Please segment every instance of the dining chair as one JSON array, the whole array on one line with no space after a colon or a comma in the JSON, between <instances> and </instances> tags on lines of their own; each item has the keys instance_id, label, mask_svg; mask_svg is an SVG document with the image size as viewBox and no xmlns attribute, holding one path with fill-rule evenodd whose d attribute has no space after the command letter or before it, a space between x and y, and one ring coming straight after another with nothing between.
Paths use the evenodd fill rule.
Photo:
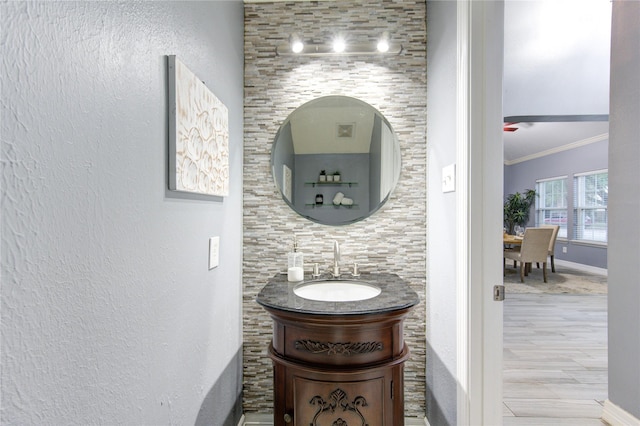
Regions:
<instances>
[{"instance_id":1,"label":"dining chair","mask_svg":"<svg viewBox=\"0 0 640 426\"><path fill-rule=\"evenodd\" d=\"M554 253L556 240L559 232L560 226L558 225L540 225L541 228L550 228L554 230L551 241L550 242L548 254L550 258L551 268L551 272L555 273ZM521 250L519 246L511 248L515 251ZM517 268L516 262L514 259L514 263L513 268ZM537 262L537 268L540 269L540 264Z\"/></svg>"},{"instance_id":2,"label":"dining chair","mask_svg":"<svg viewBox=\"0 0 640 426\"><path fill-rule=\"evenodd\" d=\"M506 273L506 259L510 259L516 262L520 262L520 279L524 284L524 278L527 266L527 264L538 263L542 263L543 274L544 282L547 283L547 275L546 268L550 242L552 238L554 229L550 228L527 228L523 237L522 244L519 250L503 249L503 277Z\"/></svg>"},{"instance_id":3,"label":"dining chair","mask_svg":"<svg viewBox=\"0 0 640 426\"><path fill-rule=\"evenodd\" d=\"M555 274L554 253L555 245L557 237L559 232L560 226L558 225L541 225L540 228L552 228L553 232L551 240L549 245L548 256L550 257L551 271ZM539 269L539 262L537 266Z\"/></svg>"}]
</instances>

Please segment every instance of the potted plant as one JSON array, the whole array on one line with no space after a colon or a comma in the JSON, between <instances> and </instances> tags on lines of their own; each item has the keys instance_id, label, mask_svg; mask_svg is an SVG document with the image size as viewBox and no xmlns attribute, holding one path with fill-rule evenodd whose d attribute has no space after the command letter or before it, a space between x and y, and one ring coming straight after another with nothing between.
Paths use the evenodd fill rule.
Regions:
<instances>
[{"instance_id":1,"label":"potted plant","mask_svg":"<svg viewBox=\"0 0 640 426\"><path fill-rule=\"evenodd\" d=\"M504 204L504 225L509 234L513 234L515 226L525 226L529 219L530 210L535 200L536 190L528 189L522 194L518 192L508 195Z\"/></svg>"}]
</instances>

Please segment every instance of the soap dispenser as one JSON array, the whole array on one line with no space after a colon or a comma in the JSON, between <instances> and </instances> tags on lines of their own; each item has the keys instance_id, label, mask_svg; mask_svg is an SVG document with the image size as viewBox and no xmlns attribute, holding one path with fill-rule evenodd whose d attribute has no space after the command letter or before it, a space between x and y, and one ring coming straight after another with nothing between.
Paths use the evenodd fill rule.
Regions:
<instances>
[{"instance_id":1,"label":"soap dispenser","mask_svg":"<svg viewBox=\"0 0 640 426\"><path fill-rule=\"evenodd\" d=\"M289 282L296 282L303 281L304 277L303 252L298 252L297 240L294 235L293 251L288 253L288 267L287 274Z\"/></svg>"}]
</instances>

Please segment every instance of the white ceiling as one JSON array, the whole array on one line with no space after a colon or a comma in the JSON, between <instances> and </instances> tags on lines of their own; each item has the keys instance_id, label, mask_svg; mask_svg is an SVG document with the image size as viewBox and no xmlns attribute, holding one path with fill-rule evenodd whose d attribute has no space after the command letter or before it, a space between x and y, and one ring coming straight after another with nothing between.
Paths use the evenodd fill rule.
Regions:
<instances>
[{"instance_id":1,"label":"white ceiling","mask_svg":"<svg viewBox=\"0 0 640 426\"><path fill-rule=\"evenodd\" d=\"M375 109L362 102L348 102L341 98L335 100L322 98L296 109L289 118L291 125L291 130L295 154L310 154L331 153L340 154L369 153L373 130ZM348 134L341 134L338 129L339 126L350 126ZM330 126L326 123L334 124Z\"/></svg>"},{"instance_id":2,"label":"white ceiling","mask_svg":"<svg viewBox=\"0 0 640 426\"><path fill-rule=\"evenodd\" d=\"M512 164L607 138L608 125L606 121L584 122L593 118L606 119L608 111L611 5L610 0L555 0L509 1L505 1L504 91L503 96L505 121L520 121L516 132L503 132L505 164Z\"/></svg>"}]
</instances>

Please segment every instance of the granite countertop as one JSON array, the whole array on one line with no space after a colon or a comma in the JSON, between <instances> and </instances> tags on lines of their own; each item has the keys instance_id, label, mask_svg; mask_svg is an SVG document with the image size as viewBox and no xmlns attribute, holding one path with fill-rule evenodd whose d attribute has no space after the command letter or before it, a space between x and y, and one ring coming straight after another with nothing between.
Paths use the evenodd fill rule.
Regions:
<instances>
[{"instance_id":1,"label":"granite countertop","mask_svg":"<svg viewBox=\"0 0 640 426\"><path fill-rule=\"evenodd\" d=\"M336 280L345 281L361 281L378 286L382 291L380 295L370 299L351 302L333 302L315 301L302 298L294 294L293 288L301 282L289 283L286 274L278 274L271 278L268 282L260 291L256 299L258 303L266 308L299 313L305 313L319 315L356 315L389 312L409 308L419 303L419 296L410 288L409 283L395 274L385 273L375 273L373 274L363 274L356 278L346 275ZM304 284L316 281L333 280L325 276L312 280L310 275L305 274Z\"/></svg>"}]
</instances>

